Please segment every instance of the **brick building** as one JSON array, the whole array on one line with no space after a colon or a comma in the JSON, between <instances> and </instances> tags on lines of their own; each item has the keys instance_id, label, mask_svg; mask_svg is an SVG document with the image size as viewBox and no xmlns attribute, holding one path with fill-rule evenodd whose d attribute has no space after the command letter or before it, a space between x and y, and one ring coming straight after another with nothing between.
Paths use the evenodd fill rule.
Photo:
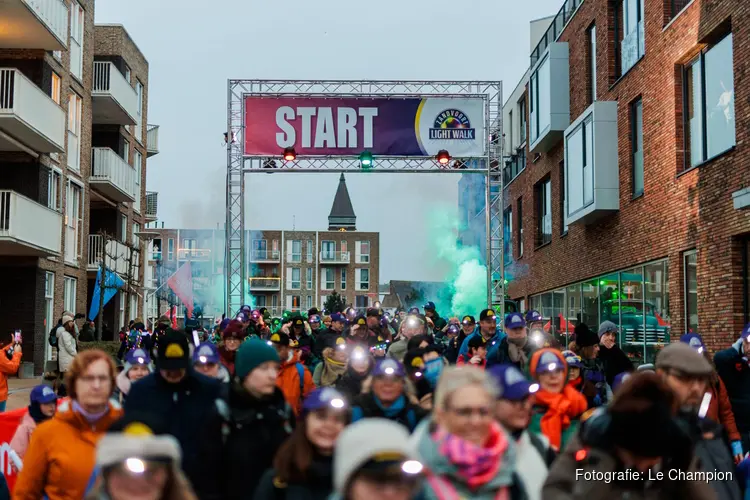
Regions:
<instances>
[{"instance_id":1,"label":"brick building","mask_svg":"<svg viewBox=\"0 0 750 500\"><path fill-rule=\"evenodd\" d=\"M379 233L356 231L356 217L342 173L329 217L328 231L274 230L245 230L247 254L245 258L246 265L248 300L257 308L266 307L274 314L280 314L284 310L305 311L314 306L322 308L328 295L336 291L344 297L347 304L363 309L378 300L379 258ZM224 287L225 231L221 229L194 230L182 229L148 228L157 236L151 241L146 282L154 297L149 302L148 317L151 318L164 311L170 301L177 302L163 285L171 274L189 261L192 267L195 299L203 303L204 316L208 319L219 318L224 311Z\"/></svg>"},{"instance_id":2,"label":"brick building","mask_svg":"<svg viewBox=\"0 0 750 500\"><path fill-rule=\"evenodd\" d=\"M532 53L525 93L504 105L514 116L505 118L506 144L510 164L519 152L525 152L526 160L506 176L503 219L511 226L508 256L509 296L541 311L561 339L580 320L594 327L607 318L621 325L620 343L636 361L650 361L661 346L689 329L702 333L713 350L725 347L736 339L750 315L748 277L750 219L745 209L750 203L746 189L750 180L750 150L746 150L750 126L750 84L747 79L750 44L750 4L729 0L658 1L630 0L567 0ZM509 144L508 130L525 129L523 142Z\"/></svg>"},{"instance_id":3,"label":"brick building","mask_svg":"<svg viewBox=\"0 0 750 500\"><path fill-rule=\"evenodd\" d=\"M46 2L11 0L2 4L3 24L19 28L0 32L0 219L0 267L6 283L0 294L0 330L9 334L19 327L24 333L24 362L33 362L38 373L53 354L46 340L48 330L57 322L63 310L86 314L92 279L100 257L88 234L115 224L118 215L125 217L129 235L117 235L123 242L132 237L132 228L145 222L142 191L145 186L145 135L134 142L133 155L142 154L140 183L136 183L135 172L123 150L117 150L118 159L113 157L110 141L99 135L104 126L145 124L147 104L144 91L139 101L135 86L110 66L104 66L97 61L120 59L130 64L146 88L148 64L121 26L94 26L94 0L53 0Z\"/></svg>"}]
</instances>

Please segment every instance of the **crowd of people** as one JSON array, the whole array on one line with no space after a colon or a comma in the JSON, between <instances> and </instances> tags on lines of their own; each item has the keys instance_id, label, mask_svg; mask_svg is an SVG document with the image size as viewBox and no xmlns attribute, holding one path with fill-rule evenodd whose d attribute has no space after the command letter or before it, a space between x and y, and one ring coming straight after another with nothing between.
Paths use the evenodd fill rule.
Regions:
<instances>
[{"instance_id":1,"label":"crowd of people","mask_svg":"<svg viewBox=\"0 0 750 500\"><path fill-rule=\"evenodd\" d=\"M123 337L118 360L97 349L76 352L74 318L66 313L56 333L64 384L58 392L43 384L31 391L29 408L11 443L20 471L12 499L227 499L458 500L463 498L522 500L554 499L671 498L738 500L749 496L750 457L750 359L750 324L731 347L710 356L701 336L691 332L660 350L653 365L633 366L619 345L617 324L607 321L593 329L579 322L566 346L546 332L540 312L510 313L501 318L493 308L472 316L441 318L432 302L391 316L378 307L325 314L317 310L275 318L246 306L233 318L222 320L213 331L173 329L169 318L161 318L150 331L137 319ZM0 367L2 372L19 357L15 351Z\"/></svg>"}]
</instances>

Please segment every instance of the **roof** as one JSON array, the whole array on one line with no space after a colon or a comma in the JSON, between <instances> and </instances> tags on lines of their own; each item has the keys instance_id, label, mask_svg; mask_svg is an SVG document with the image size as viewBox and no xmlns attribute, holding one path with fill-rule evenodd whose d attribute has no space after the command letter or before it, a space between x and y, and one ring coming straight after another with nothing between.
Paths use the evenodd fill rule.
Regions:
<instances>
[{"instance_id":1,"label":"roof","mask_svg":"<svg viewBox=\"0 0 750 500\"><path fill-rule=\"evenodd\" d=\"M329 215L329 230L337 230L341 229L356 230L356 218L346 184L344 173L342 173L339 180L339 184L335 195L331 211Z\"/></svg>"}]
</instances>

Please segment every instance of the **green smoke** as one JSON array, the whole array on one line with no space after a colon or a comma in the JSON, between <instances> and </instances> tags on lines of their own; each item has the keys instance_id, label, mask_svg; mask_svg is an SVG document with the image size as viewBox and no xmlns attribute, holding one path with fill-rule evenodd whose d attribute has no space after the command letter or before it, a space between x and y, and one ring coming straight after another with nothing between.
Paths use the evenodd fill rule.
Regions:
<instances>
[{"instance_id":1,"label":"green smoke","mask_svg":"<svg viewBox=\"0 0 750 500\"><path fill-rule=\"evenodd\" d=\"M443 300L435 300L438 311L451 311L454 315L475 314L486 307L487 299L487 271L482 262L479 248L462 246L457 239L460 226L457 209L446 206L433 209L428 216L428 224L431 243L431 248L435 249L435 256L440 263L447 264L448 271L444 279L449 293L440 295L447 298Z\"/></svg>"}]
</instances>

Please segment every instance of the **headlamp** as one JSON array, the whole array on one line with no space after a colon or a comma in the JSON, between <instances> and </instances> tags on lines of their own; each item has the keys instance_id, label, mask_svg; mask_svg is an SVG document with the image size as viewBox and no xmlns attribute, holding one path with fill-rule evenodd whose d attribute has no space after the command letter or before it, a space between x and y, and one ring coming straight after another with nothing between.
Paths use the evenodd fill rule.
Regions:
<instances>
[{"instance_id":1,"label":"headlamp","mask_svg":"<svg viewBox=\"0 0 750 500\"><path fill-rule=\"evenodd\" d=\"M345 404L343 400L339 398L335 398L330 401L330 405L334 408L339 409L343 408Z\"/></svg>"},{"instance_id":2,"label":"headlamp","mask_svg":"<svg viewBox=\"0 0 750 500\"><path fill-rule=\"evenodd\" d=\"M537 330L533 330L530 336L530 339L535 345L540 346L544 343L544 335L541 331Z\"/></svg>"},{"instance_id":3,"label":"headlamp","mask_svg":"<svg viewBox=\"0 0 750 500\"><path fill-rule=\"evenodd\" d=\"M540 384L534 383L529 386L529 393L531 394L536 393L539 389L539 385Z\"/></svg>"},{"instance_id":4,"label":"headlamp","mask_svg":"<svg viewBox=\"0 0 750 500\"><path fill-rule=\"evenodd\" d=\"M339 344L337 347L342 350L346 349L346 344Z\"/></svg>"},{"instance_id":5,"label":"headlamp","mask_svg":"<svg viewBox=\"0 0 750 500\"><path fill-rule=\"evenodd\" d=\"M137 360L139 364L144 364L144 358L140 357L138 357Z\"/></svg>"},{"instance_id":6,"label":"headlamp","mask_svg":"<svg viewBox=\"0 0 750 500\"><path fill-rule=\"evenodd\" d=\"M267 340L267 344L270 346L273 346L273 344L270 340L268 342Z\"/></svg>"},{"instance_id":7,"label":"headlamp","mask_svg":"<svg viewBox=\"0 0 750 500\"><path fill-rule=\"evenodd\" d=\"M557 364L555 363L549 363L547 367L548 371L552 372L553 370L554 372L557 367Z\"/></svg>"},{"instance_id":8,"label":"headlamp","mask_svg":"<svg viewBox=\"0 0 750 500\"><path fill-rule=\"evenodd\" d=\"M414 373L415 377L419 378L420 376L421 378L422 374L420 371L418 371Z\"/></svg>"},{"instance_id":9,"label":"headlamp","mask_svg":"<svg viewBox=\"0 0 750 500\"><path fill-rule=\"evenodd\" d=\"M207 363L207 359L206 356L199 356L199 361L201 364L205 364Z\"/></svg>"},{"instance_id":10,"label":"headlamp","mask_svg":"<svg viewBox=\"0 0 750 500\"><path fill-rule=\"evenodd\" d=\"M401 468L404 473L411 475L415 475L421 473L423 469L423 465L419 461L413 460L408 460L403 463Z\"/></svg>"},{"instance_id":11,"label":"headlamp","mask_svg":"<svg viewBox=\"0 0 750 500\"><path fill-rule=\"evenodd\" d=\"M353 353L353 359L358 360L360 360L364 358L364 354L363 352L359 350L355 350Z\"/></svg>"},{"instance_id":12,"label":"headlamp","mask_svg":"<svg viewBox=\"0 0 750 500\"><path fill-rule=\"evenodd\" d=\"M392 375L396 372L395 371L392 367L387 367L386 369L385 367L384 373L387 375Z\"/></svg>"},{"instance_id":13,"label":"headlamp","mask_svg":"<svg viewBox=\"0 0 750 500\"><path fill-rule=\"evenodd\" d=\"M135 458L128 458L125 462L126 468L131 472L135 474L142 474L145 470L145 463L141 459Z\"/></svg>"}]
</instances>

